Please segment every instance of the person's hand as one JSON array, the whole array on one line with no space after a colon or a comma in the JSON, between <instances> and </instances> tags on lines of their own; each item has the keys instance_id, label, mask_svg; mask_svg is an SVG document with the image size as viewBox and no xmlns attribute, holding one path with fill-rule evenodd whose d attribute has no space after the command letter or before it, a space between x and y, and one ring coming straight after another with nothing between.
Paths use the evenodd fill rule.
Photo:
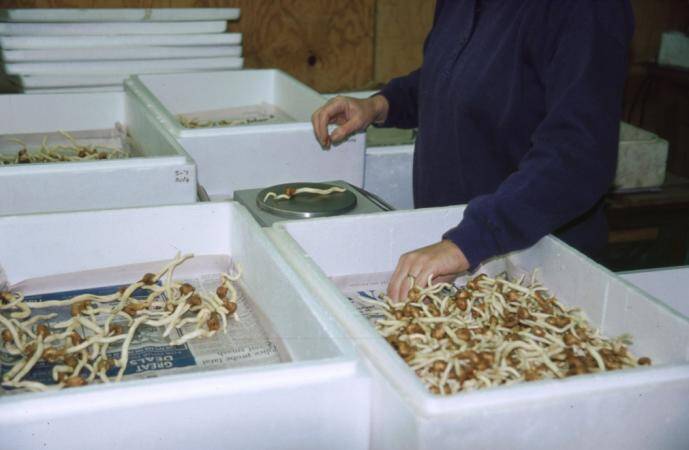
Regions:
<instances>
[{"instance_id":1,"label":"person's hand","mask_svg":"<svg viewBox=\"0 0 689 450\"><path fill-rule=\"evenodd\" d=\"M387 291L388 296L394 301L405 300L412 285L411 276L415 285L422 288L426 287L429 276L433 275L433 282L449 282L453 280L461 273L469 269L469 263L464 254L459 247L449 240L443 240L438 243L412 251L401 256L389 283Z\"/></svg>"},{"instance_id":2,"label":"person's hand","mask_svg":"<svg viewBox=\"0 0 689 450\"><path fill-rule=\"evenodd\" d=\"M323 148L329 148L331 144L340 142L353 133L364 130L372 123L382 123L387 116L389 104L383 95L376 95L370 98L362 99L340 96L332 98L323 106L314 112L312 116L312 125L317 139ZM327 126L332 123L337 124L337 128L329 136Z\"/></svg>"}]
</instances>

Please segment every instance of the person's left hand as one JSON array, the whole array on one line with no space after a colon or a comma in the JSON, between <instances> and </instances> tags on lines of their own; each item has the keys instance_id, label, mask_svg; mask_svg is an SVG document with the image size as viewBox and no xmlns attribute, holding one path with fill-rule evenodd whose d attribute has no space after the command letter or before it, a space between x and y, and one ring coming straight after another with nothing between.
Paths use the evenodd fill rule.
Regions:
<instances>
[{"instance_id":1,"label":"person's left hand","mask_svg":"<svg viewBox=\"0 0 689 450\"><path fill-rule=\"evenodd\" d=\"M461 273L469 269L469 263L464 254L459 247L449 240L443 240L438 243L412 251L401 256L389 283L387 291L388 296L394 301L405 300L411 287L410 275L413 278L415 285L422 288L426 286L429 276L433 274L433 280L437 282L448 282L453 280Z\"/></svg>"}]
</instances>

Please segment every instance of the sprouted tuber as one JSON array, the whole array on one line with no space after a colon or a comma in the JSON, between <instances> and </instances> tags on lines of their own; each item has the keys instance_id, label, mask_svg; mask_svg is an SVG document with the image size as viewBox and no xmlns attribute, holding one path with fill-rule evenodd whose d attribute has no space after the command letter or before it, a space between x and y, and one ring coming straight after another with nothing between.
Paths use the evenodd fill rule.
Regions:
<instances>
[{"instance_id":1,"label":"sprouted tuber","mask_svg":"<svg viewBox=\"0 0 689 450\"><path fill-rule=\"evenodd\" d=\"M295 196L299 194L307 193L324 196L329 195L335 193L341 193L347 190L341 187L334 186L327 189L322 189L305 187L297 188L298 189L287 187L281 195L274 192L269 192L265 195L263 200L264 202L273 197L276 200L281 200L285 199L288 200Z\"/></svg>"}]
</instances>

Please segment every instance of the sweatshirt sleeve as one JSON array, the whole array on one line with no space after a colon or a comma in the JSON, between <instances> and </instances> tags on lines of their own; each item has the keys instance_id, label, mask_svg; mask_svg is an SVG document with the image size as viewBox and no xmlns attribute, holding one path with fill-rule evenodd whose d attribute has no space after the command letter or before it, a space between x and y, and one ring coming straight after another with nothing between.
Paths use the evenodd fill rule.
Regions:
<instances>
[{"instance_id":1,"label":"sweatshirt sleeve","mask_svg":"<svg viewBox=\"0 0 689 450\"><path fill-rule=\"evenodd\" d=\"M540 50L542 78L546 95L546 115L532 136L530 149L518 164L518 168L492 194L479 196L470 201L460 224L443 235L462 249L472 269L490 257L529 247L545 236L590 210L608 190L614 178L616 166L623 86L627 68L627 52L633 26L633 17L627 0L608 1L578 0L568 8L559 8L557 20L548 20L548 33Z\"/></svg>"},{"instance_id":2,"label":"sweatshirt sleeve","mask_svg":"<svg viewBox=\"0 0 689 450\"><path fill-rule=\"evenodd\" d=\"M413 128L418 126L418 97L420 70L416 70L406 76L393 79L376 95L383 95L387 100L389 105L387 118L384 123L380 124L381 127Z\"/></svg>"}]
</instances>

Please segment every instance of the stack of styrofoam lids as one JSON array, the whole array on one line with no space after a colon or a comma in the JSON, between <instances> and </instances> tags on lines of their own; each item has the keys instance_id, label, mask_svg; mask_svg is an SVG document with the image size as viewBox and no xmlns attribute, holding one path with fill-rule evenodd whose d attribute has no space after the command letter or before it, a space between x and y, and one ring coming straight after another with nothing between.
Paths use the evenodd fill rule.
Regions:
<instances>
[{"instance_id":1,"label":"stack of styrofoam lids","mask_svg":"<svg viewBox=\"0 0 689 450\"><path fill-rule=\"evenodd\" d=\"M239 18L239 8L191 8L169 9L0 9L0 46L2 71L6 80L26 93L121 90L123 80L133 74L241 69L243 64L240 33L226 33L227 21Z\"/></svg>"}]
</instances>

